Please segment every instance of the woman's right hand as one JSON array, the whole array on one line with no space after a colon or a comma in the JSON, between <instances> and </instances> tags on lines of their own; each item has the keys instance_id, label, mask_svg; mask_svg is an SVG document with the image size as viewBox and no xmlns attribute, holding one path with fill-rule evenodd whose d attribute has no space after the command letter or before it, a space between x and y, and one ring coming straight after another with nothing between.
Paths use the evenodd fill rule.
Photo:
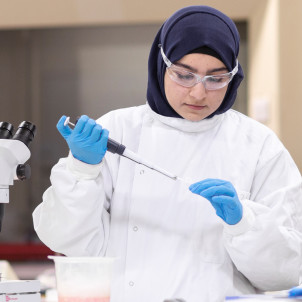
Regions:
<instances>
[{"instance_id":1,"label":"woman's right hand","mask_svg":"<svg viewBox=\"0 0 302 302\"><path fill-rule=\"evenodd\" d=\"M109 134L108 130L103 128L92 119L85 115L82 115L75 125L74 129L72 129L67 125L63 125L67 117L63 115L60 119L57 124L57 128L60 133L67 142L68 145L73 156L77 159L85 163L90 164L99 164L102 160L107 150L107 143Z\"/></svg>"}]
</instances>

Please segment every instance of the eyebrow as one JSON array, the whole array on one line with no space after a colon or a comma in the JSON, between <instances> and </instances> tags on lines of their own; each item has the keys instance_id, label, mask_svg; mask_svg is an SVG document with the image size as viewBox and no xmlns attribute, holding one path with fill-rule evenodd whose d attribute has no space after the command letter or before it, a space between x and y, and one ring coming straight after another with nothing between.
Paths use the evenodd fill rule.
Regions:
<instances>
[{"instance_id":1,"label":"eyebrow","mask_svg":"<svg viewBox=\"0 0 302 302\"><path fill-rule=\"evenodd\" d=\"M192 72L197 73L198 71L197 69L191 66L180 62L178 62L174 63L174 64L180 67L186 68L187 69L191 71ZM225 71L229 72L228 71L226 67L222 67L218 68L214 68L207 71L207 73L212 73L221 71Z\"/></svg>"}]
</instances>

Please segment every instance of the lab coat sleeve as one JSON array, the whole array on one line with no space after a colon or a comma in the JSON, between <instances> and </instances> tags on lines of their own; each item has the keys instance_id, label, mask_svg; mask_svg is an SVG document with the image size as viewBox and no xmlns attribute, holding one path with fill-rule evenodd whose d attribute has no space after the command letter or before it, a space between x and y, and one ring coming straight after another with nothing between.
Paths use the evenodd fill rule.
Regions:
<instances>
[{"instance_id":1,"label":"lab coat sleeve","mask_svg":"<svg viewBox=\"0 0 302 302\"><path fill-rule=\"evenodd\" d=\"M35 210L33 214L34 227L39 237L48 247L57 252L70 256L99 256L104 255L109 234L109 214L108 210L109 206L109 197L105 193L102 169L106 169L106 164L104 158L101 164L97 165L89 165L79 161L69 154L68 158L60 159L58 163L53 167L50 178L51 182L51 187L46 190L43 196L43 201Z\"/></svg>"},{"instance_id":2,"label":"lab coat sleeve","mask_svg":"<svg viewBox=\"0 0 302 302\"><path fill-rule=\"evenodd\" d=\"M286 150L279 152L279 153L257 169L253 183L250 200L241 200L243 207L243 217L241 222L234 226L225 225L224 230L224 239L226 248L236 268L257 288L264 291L270 291L287 289L292 287L301 283L302 253L302 191L301 176L291 157Z\"/></svg>"}]
</instances>

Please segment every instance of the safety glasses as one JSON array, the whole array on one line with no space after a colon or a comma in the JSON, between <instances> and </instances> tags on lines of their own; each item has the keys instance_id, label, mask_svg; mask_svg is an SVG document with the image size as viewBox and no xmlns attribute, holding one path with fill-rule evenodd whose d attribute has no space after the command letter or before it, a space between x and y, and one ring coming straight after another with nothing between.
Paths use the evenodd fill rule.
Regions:
<instances>
[{"instance_id":1,"label":"safety glasses","mask_svg":"<svg viewBox=\"0 0 302 302\"><path fill-rule=\"evenodd\" d=\"M202 82L206 90L217 90L222 88L228 85L238 71L238 60L236 60L236 65L234 69L230 72L222 74L216 75L209 75L202 77L183 68L173 64L166 56L161 45L159 45L162 57L167 67L168 74L173 81L182 86L187 87L192 87L201 82Z\"/></svg>"}]
</instances>

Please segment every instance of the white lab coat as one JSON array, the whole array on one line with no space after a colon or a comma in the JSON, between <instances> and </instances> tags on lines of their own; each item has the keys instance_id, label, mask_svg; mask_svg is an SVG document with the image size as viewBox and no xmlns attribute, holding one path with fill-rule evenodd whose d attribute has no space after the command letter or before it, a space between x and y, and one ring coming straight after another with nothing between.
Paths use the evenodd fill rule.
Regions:
<instances>
[{"instance_id":1,"label":"white lab coat","mask_svg":"<svg viewBox=\"0 0 302 302\"><path fill-rule=\"evenodd\" d=\"M156 172L117 155L108 152L100 165L88 165L70 156L61 160L52 168L51 179L52 186L44 193L43 200L33 214L35 230L42 241L55 251L71 256L98 256L102 255L118 257L117 271L112 290L111 302L159 302L169 298L182 298L189 302L222 301L226 295L287 289L301 282L302 242L302 199L301 176L292 158L273 132L263 125L233 110L198 122L192 122L177 118L164 117L153 112L148 105L112 111L97 121L110 131L110 137L121 143L147 160L170 172L195 182L208 178L217 178L230 181L234 186L243 205L243 218L237 225L231 226L226 224L216 215L213 207L206 199L191 193L185 183L172 180Z\"/></svg>"}]
</instances>

